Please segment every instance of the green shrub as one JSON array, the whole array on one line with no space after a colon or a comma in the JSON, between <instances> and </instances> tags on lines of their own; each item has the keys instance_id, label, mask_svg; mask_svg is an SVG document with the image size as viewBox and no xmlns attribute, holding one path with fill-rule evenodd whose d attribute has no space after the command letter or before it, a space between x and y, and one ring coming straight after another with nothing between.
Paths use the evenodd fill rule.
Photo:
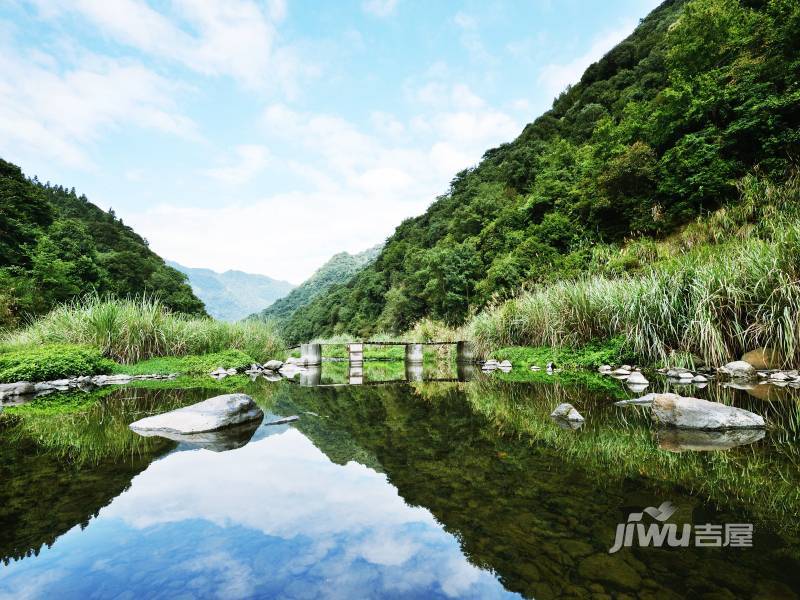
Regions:
<instances>
[{"instance_id":1,"label":"green shrub","mask_svg":"<svg viewBox=\"0 0 800 600\"><path fill-rule=\"evenodd\" d=\"M109 374L116 365L104 357L98 349L69 345L49 345L39 347L32 347L9 351L0 354L0 382L33 381L44 381L84 375Z\"/></svg>"},{"instance_id":2,"label":"green shrub","mask_svg":"<svg viewBox=\"0 0 800 600\"><path fill-rule=\"evenodd\" d=\"M200 355L196 355L177 357L160 357L142 361L132 365L121 365L116 368L117 372L133 375L156 374L169 374L176 373L184 375L205 375L219 367L241 369L249 367L253 363L258 362L248 354L240 350L232 349L224 351Z\"/></svg>"}]
</instances>

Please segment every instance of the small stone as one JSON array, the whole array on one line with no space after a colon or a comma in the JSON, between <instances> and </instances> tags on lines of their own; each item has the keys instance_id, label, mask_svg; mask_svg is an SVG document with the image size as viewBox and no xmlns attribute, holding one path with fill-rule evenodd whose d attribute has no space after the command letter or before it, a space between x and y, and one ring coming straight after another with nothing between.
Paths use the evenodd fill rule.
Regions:
<instances>
[{"instance_id":1,"label":"small stone","mask_svg":"<svg viewBox=\"0 0 800 600\"><path fill-rule=\"evenodd\" d=\"M694 383L706 383L708 382L708 378L700 374L693 376L692 381Z\"/></svg>"},{"instance_id":2,"label":"small stone","mask_svg":"<svg viewBox=\"0 0 800 600\"><path fill-rule=\"evenodd\" d=\"M614 375L621 376L628 376L632 373L631 372L630 370L624 367L620 367L612 372Z\"/></svg>"},{"instance_id":3,"label":"small stone","mask_svg":"<svg viewBox=\"0 0 800 600\"><path fill-rule=\"evenodd\" d=\"M531 371L540 371L541 369L541 367L537 365L532 365L530 368Z\"/></svg>"},{"instance_id":4,"label":"small stone","mask_svg":"<svg viewBox=\"0 0 800 600\"><path fill-rule=\"evenodd\" d=\"M789 378L785 373L781 372L775 372L770 375L769 379L772 381L781 381L781 382L789 380Z\"/></svg>"},{"instance_id":5,"label":"small stone","mask_svg":"<svg viewBox=\"0 0 800 600\"><path fill-rule=\"evenodd\" d=\"M611 366L606 364L607 365L603 365L598 368L598 372L603 373L608 373L612 371L612 367Z\"/></svg>"},{"instance_id":6,"label":"small stone","mask_svg":"<svg viewBox=\"0 0 800 600\"><path fill-rule=\"evenodd\" d=\"M500 362L498 366L501 368L512 368L512 363L508 360L502 360L504 361Z\"/></svg>"},{"instance_id":7,"label":"small stone","mask_svg":"<svg viewBox=\"0 0 800 600\"><path fill-rule=\"evenodd\" d=\"M275 360L271 360L263 365L263 368L272 371L277 371L281 369L284 365L283 361Z\"/></svg>"}]
</instances>

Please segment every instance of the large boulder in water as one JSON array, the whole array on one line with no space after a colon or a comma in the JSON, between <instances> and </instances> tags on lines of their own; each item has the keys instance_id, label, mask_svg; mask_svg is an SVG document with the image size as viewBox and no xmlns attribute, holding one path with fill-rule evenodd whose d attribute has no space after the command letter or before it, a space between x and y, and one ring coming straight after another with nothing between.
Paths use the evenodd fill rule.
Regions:
<instances>
[{"instance_id":1,"label":"large boulder in water","mask_svg":"<svg viewBox=\"0 0 800 600\"><path fill-rule=\"evenodd\" d=\"M688 429L721 430L739 428L764 428L765 424L762 417L746 410L723 404L700 399L680 396L676 394L656 394L652 402L653 419L659 424L664 426Z\"/></svg>"},{"instance_id":2,"label":"large boulder in water","mask_svg":"<svg viewBox=\"0 0 800 600\"><path fill-rule=\"evenodd\" d=\"M156 431L146 430L135 430L138 434L144 437L150 437L157 436L184 444L188 448L200 448L216 452L221 452L242 447L248 443L261 423L257 418L250 421L212 431L185 434L161 430Z\"/></svg>"},{"instance_id":3,"label":"large boulder in water","mask_svg":"<svg viewBox=\"0 0 800 600\"><path fill-rule=\"evenodd\" d=\"M740 429L719 431L701 430L665 429L658 432L657 437L660 448L672 452L695 451L712 451L725 450L735 447L754 443L762 439L766 432L762 429Z\"/></svg>"},{"instance_id":4,"label":"large boulder in water","mask_svg":"<svg viewBox=\"0 0 800 600\"><path fill-rule=\"evenodd\" d=\"M263 411L258 407L250 396L243 394L227 394L214 397L199 403L158 415L145 418L130 424L130 428L138 433L149 432L156 434L165 433L192 434L217 430L257 419L263 419Z\"/></svg>"}]
</instances>

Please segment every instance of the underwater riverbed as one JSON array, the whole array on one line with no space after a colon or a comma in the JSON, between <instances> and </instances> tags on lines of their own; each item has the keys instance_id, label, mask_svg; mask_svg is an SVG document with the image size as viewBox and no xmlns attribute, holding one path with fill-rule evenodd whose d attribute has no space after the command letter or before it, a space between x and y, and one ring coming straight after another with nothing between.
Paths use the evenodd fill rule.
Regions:
<instances>
[{"instance_id":1,"label":"underwater riverbed","mask_svg":"<svg viewBox=\"0 0 800 600\"><path fill-rule=\"evenodd\" d=\"M707 444L654 430L643 407L614 407L613 402L629 395L618 382L585 374L534 375L527 373L464 374L426 368L425 381L394 364L367 364L361 385L348 385L347 365L326 364L321 372L295 383L238 377L218 382L188 380L44 397L27 406L5 409L0 423L0 598L333 597L487 598L513 596L532 598L795 598L800 592L800 462L796 392L784 389L770 397L718 386L677 391L739 405L766 416L768 431L724 450L699 450ZM192 444L140 436L126 427L134 420L232 391L248 392L266 412L264 422ZM613 553L618 526L647 507L662 507L667 501L675 508L667 522L690 527L692 543L679 547L630 545ZM571 402L587 419L579 430L562 429L547 415L560 402ZM292 414L301 417L291 424L267 425L269 421ZM725 532L746 531L752 525L749 539ZM641 523L658 523L647 515Z\"/></svg>"}]
</instances>

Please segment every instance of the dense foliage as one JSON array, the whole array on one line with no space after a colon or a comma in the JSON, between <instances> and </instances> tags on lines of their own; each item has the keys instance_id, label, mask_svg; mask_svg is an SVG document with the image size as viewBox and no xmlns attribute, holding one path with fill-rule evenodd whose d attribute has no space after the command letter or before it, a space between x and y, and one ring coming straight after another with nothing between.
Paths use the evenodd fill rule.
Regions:
<instances>
[{"instance_id":1,"label":"dense foliage","mask_svg":"<svg viewBox=\"0 0 800 600\"><path fill-rule=\"evenodd\" d=\"M492 300L516 294L520 287L568 279L590 272L614 276L642 267L639 262L620 262L618 249L629 239L661 239L695 218L737 198L735 182L750 171L778 180L784 177L800 152L800 6L796 0L668 0L641 22L634 33L585 71L579 83L567 89L554 102L552 109L527 126L517 140L486 152L480 165L457 174L447 193L437 199L425 214L401 223L374 262L346 284L336 286L296 311L285 328L290 342L347 331L356 334L407 329L424 315L456 325Z\"/></svg>"},{"instance_id":2,"label":"dense foliage","mask_svg":"<svg viewBox=\"0 0 800 600\"><path fill-rule=\"evenodd\" d=\"M167 306L176 311L201 315L205 314L202 302L192 293L184 275L166 265L162 259L148 248L147 242L115 216L113 211L105 212L72 190L25 178L19 167L0 159L0 328L18 325L26 316L45 313L57 304L93 292L130 296L146 293L157 294Z\"/></svg>"},{"instance_id":3,"label":"dense foliage","mask_svg":"<svg viewBox=\"0 0 800 600\"><path fill-rule=\"evenodd\" d=\"M104 357L98 349L69 345L47 345L0 353L0 383L8 382L27 381L37 382L78 376L110 373L115 366L113 362Z\"/></svg>"},{"instance_id":4,"label":"dense foliage","mask_svg":"<svg viewBox=\"0 0 800 600\"><path fill-rule=\"evenodd\" d=\"M346 252L341 252L333 256L308 279L284 297L279 299L259 313L251 315L251 318L261 320L274 320L282 327L288 325L292 316L298 309L307 305L318 296L322 294L335 285L347 283L356 273L375 258L380 250L380 245L353 255ZM295 329L293 322L291 330ZM294 337L291 331L289 337Z\"/></svg>"},{"instance_id":5,"label":"dense foliage","mask_svg":"<svg viewBox=\"0 0 800 600\"><path fill-rule=\"evenodd\" d=\"M278 280L264 275L247 273L236 270L229 270L221 273L205 268L190 268L168 260L167 265L186 275L193 292L202 300L208 313L214 318L229 321L236 321L244 318L256 311L270 305L293 290L295 286L286 281Z\"/></svg>"}]
</instances>

